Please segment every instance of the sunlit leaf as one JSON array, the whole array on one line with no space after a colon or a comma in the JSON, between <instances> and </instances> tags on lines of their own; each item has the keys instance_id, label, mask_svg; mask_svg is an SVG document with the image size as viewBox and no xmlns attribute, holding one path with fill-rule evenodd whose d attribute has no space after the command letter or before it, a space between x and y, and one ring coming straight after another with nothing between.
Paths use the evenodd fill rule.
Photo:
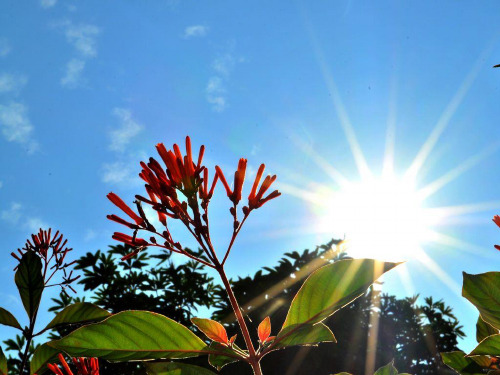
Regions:
<instances>
[{"instance_id":1,"label":"sunlit leaf","mask_svg":"<svg viewBox=\"0 0 500 375\"><path fill-rule=\"evenodd\" d=\"M471 358L467 357L465 353L461 351L452 351L454 352L441 353L441 356L445 364L460 374L463 375L483 374L482 367Z\"/></svg>"},{"instance_id":2,"label":"sunlit leaf","mask_svg":"<svg viewBox=\"0 0 500 375\"><path fill-rule=\"evenodd\" d=\"M114 361L142 360L168 358L186 358L211 353L205 343L186 327L160 314L144 311L124 311L110 317L99 323L91 324L77 329L64 338L48 343L50 346L65 352L72 356L79 357L96 357Z\"/></svg>"},{"instance_id":3,"label":"sunlit leaf","mask_svg":"<svg viewBox=\"0 0 500 375\"><path fill-rule=\"evenodd\" d=\"M8 311L7 310L0 307L0 324L13 327L22 330L22 328L16 318Z\"/></svg>"},{"instance_id":4,"label":"sunlit leaf","mask_svg":"<svg viewBox=\"0 0 500 375\"><path fill-rule=\"evenodd\" d=\"M145 364L148 375L215 375L215 373L211 371L201 367L177 362L154 362Z\"/></svg>"},{"instance_id":5,"label":"sunlit leaf","mask_svg":"<svg viewBox=\"0 0 500 375\"><path fill-rule=\"evenodd\" d=\"M218 354L209 354L209 364L216 368L218 371L223 367L228 364L235 362L242 358L238 358L239 354L235 352L232 348L222 345L214 341L210 346L211 349L218 352L227 354L228 355Z\"/></svg>"},{"instance_id":6,"label":"sunlit leaf","mask_svg":"<svg viewBox=\"0 0 500 375\"><path fill-rule=\"evenodd\" d=\"M483 355L500 356L500 334L492 335L487 337L482 341L476 347L468 356L475 355Z\"/></svg>"},{"instance_id":7,"label":"sunlit leaf","mask_svg":"<svg viewBox=\"0 0 500 375\"><path fill-rule=\"evenodd\" d=\"M499 334L499 330L494 328L488 323L487 323L479 316L476 326L476 339L478 343L482 341L483 339L487 337L495 334Z\"/></svg>"},{"instance_id":8,"label":"sunlit leaf","mask_svg":"<svg viewBox=\"0 0 500 375\"><path fill-rule=\"evenodd\" d=\"M1 348L0 349L0 375L7 375L8 373L7 361L6 357Z\"/></svg>"},{"instance_id":9,"label":"sunlit leaf","mask_svg":"<svg viewBox=\"0 0 500 375\"><path fill-rule=\"evenodd\" d=\"M271 333L271 324L269 316L268 316L259 324L258 329L258 335L259 339L261 342L265 342L270 335Z\"/></svg>"},{"instance_id":10,"label":"sunlit leaf","mask_svg":"<svg viewBox=\"0 0 500 375\"><path fill-rule=\"evenodd\" d=\"M398 373L397 369L394 366L394 361L391 361L391 362L375 371L374 375L397 375Z\"/></svg>"},{"instance_id":11,"label":"sunlit leaf","mask_svg":"<svg viewBox=\"0 0 500 375\"><path fill-rule=\"evenodd\" d=\"M227 333L223 325L216 321L210 319L198 318L192 318L191 322L195 325L211 340L221 343L228 344L228 338Z\"/></svg>"},{"instance_id":12,"label":"sunlit leaf","mask_svg":"<svg viewBox=\"0 0 500 375\"><path fill-rule=\"evenodd\" d=\"M364 293L371 284L384 273L399 264L396 263L386 263L370 259L351 259L338 261L320 268L311 274L306 280L294 298L292 302L285 321L282 330L292 325L311 324L320 322Z\"/></svg>"},{"instance_id":13,"label":"sunlit leaf","mask_svg":"<svg viewBox=\"0 0 500 375\"><path fill-rule=\"evenodd\" d=\"M37 374L35 373L41 374L45 370L48 363L54 362L57 358L57 356L60 351L51 347L46 344L43 344L36 349L31 359L30 366L30 375Z\"/></svg>"},{"instance_id":14,"label":"sunlit leaf","mask_svg":"<svg viewBox=\"0 0 500 375\"><path fill-rule=\"evenodd\" d=\"M328 327L322 323L312 325L308 324L304 325L290 326L281 331L275 340L275 344L271 344L270 349L271 350L292 346L303 345L314 345L323 342L337 342L334 335Z\"/></svg>"},{"instance_id":15,"label":"sunlit leaf","mask_svg":"<svg viewBox=\"0 0 500 375\"><path fill-rule=\"evenodd\" d=\"M464 276L462 295L475 305L478 309L483 320L495 328L500 330L500 272L490 272L474 275L463 272L463 278Z\"/></svg>"},{"instance_id":16,"label":"sunlit leaf","mask_svg":"<svg viewBox=\"0 0 500 375\"><path fill-rule=\"evenodd\" d=\"M27 251L22 257L15 275L15 282L19 291L19 293L25 309L29 317L32 318L38 308L44 287L44 280L42 274L42 263L40 258L32 251Z\"/></svg>"},{"instance_id":17,"label":"sunlit leaf","mask_svg":"<svg viewBox=\"0 0 500 375\"><path fill-rule=\"evenodd\" d=\"M80 302L68 306L58 313L54 318L45 328L45 330L56 327L57 325L64 324L80 323L92 321L98 321L110 316L111 314L107 311L91 303L84 302Z\"/></svg>"}]
</instances>

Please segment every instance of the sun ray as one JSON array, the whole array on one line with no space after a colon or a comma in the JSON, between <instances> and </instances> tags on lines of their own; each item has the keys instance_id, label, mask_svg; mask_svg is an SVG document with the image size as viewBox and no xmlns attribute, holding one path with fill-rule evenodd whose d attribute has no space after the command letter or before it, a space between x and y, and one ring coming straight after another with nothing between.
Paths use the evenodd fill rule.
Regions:
<instances>
[{"instance_id":1,"label":"sun ray","mask_svg":"<svg viewBox=\"0 0 500 375\"><path fill-rule=\"evenodd\" d=\"M383 176L387 176L392 174L394 170L394 160L395 138L396 125L397 111L397 81L395 76L394 76L391 83L391 86L389 102L389 110L387 124L386 136L385 149L382 173Z\"/></svg>"},{"instance_id":2,"label":"sun ray","mask_svg":"<svg viewBox=\"0 0 500 375\"><path fill-rule=\"evenodd\" d=\"M465 172L469 170L483 160L495 153L500 147L500 143L496 142L485 149L481 152L474 155L429 184L418 191L421 196L423 200L434 194L451 182L460 176Z\"/></svg>"},{"instance_id":3,"label":"sun ray","mask_svg":"<svg viewBox=\"0 0 500 375\"><path fill-rule=\"evenodd\" d=\"M354 158L357 167L361 177L364 178L371 176L371 170L370 170L358 141L353 127L351 123L333 76L327 63L321 47L318 41L312 25L310 21L306 20L305 24L310 38L314 54L319 66L328 90L331 95L332 101L334 107L347 140Z\"/></svg>"},{"instance_id":4,"label":"sun ray","mask_svg":"<svg viewBox=\"0 0 500 375\"><path fill-rule=\"evenodd\" d=\"M470 254L475 256L480 255L485 258L493 260L497 260L499 255L489 249L478 246L471 243L463 240L459 240L455 238L436 231L431 231L433 238L433 242L439 244L459 250L464 253Z\"/></svg>"},{"instance_id":5,"label":"sun ray","mask_svg":"<svg viewBox=\"0 0 500 375\"><path fill-rule=\"evenodd\" d=\"M486 59L484 58L489 54L491 47L485 50L479 57L463 81L455 94L441 115L431 133L419 151L413 162L406 173L406 178L414 179L420 170L442 134L448 125L452 117L465 97L475 80Z\"/></svg>"},{"instance_id":6,"label":"sun ray","mask_svg":"<svg viewBox=\"0 0 500 375\"><path fill-rule=\"evenodd\" d=\"M460 205L452 206L447 206L431 208L427 208L426 211L428 211L429 215L440 217L443 220L449 217L455 217L460 215L490 211L496 210L500 209L500 199L495 201L491 201Z\"/></svg>"}]
</instances>

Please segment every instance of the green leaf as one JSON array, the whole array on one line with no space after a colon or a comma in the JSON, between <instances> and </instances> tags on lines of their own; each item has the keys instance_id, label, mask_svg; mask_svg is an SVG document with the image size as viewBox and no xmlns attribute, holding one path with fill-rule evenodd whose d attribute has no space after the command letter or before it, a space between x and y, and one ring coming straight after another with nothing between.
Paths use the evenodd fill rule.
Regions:
<instances>
[{"instance_id":1,"label":"green leaf","mask_svg":"<svg viewBox=\"0 0 500 375\"><path fill-rule=\"evenodd\" d=\"M487 323L479 316L476 326L476 339L478 343L482 341L485 338L492 335L500 333L499 332L499 330L494 328L488 323Z\"/></svg>"},{"instance_id":2,"label":"green leaf","mask_svg":"<svg viewBox=\"0 0 500 375\"><path fill-rule=\"evenodd\" d=\"M394 361L391 361L391 362L384 366L378 369L374 374L375 375L397 375L398 373L397 369L394 366Z\"/></svg>"},{"instance_id":3,"label":"green leaf","mask_svg":"<svg viewBox=\"0 0 500 375\"><path fill-rule=\"evenodd\" d=\"M335 374L336 375L353 375L351 374L346 372L343 372Z\"/></svg>"},{"instance_id":4,"label":"green leaf","mask_svg":"<svg viewBox=\"0 0 500 375\"><path fill-rule=\"evenodd\" d=\"M311 324L320 322L364 293L371 284L385 272L395 267L398 263L386 263L370 259L352 259L348 260L341 260L329 265L320 268L311 274L306 280L294 298L292 302L285 321L282 330L292 325Z\"/></svg>"},{"instance_id":5,"label":"green leaf","mask_svg":"<svg viewBox=\"0 0 500 375\"><path fill-rule=\"evenodd\" d=\"M0 349L0 375L7 375L8 373L7 361L6 357L1 348Z\"/></svg>"},{"instance_id":6,"label":"green leaf","mask_svg":"<svg viewBox=\"0 0 500 375\"><path fill-rule=\"evenodd\" d=\"M492 335L488 337L481 341L471 353L470 352L468 356L481 355L500 356L500 334L495 334L497 335Z\"/></svg>"},{"instance_id":7,"label":"green leaf","mask_svg":"<svg viewBox=\"0 0 500 375\"><path fill-rule=\"evenodd\" d=\"M495 328L500 330L500 272L490 272L474 275L463 272L463 278L464 276L462 295L477 307L483 320Z\"/></svg>"},{"instance_id":8,"label":"green leaf","mask_svg":"<svg viewBox=\"0 0 500 375\"><path fill-rule=\"evenodd\" d=\"M200 318L191 318L191 322L203 333L211 340L216 342L228 344L228 339L226 330L223 325L216 321L210 319Z\"/></svg>"},{"instance_id":9,"label":"green leaf","mask_svg":"<svg viewBox=\"0 0 500 375\"><path fill-rule=\"evenodd\" d=\"M334 335L328 327L322 323L319 323L314 325L307 324L303 324L290 326L281 331L278 336L270 347L270 350L278 349L291 346L302 345L314 345L323 342L337 342Z\"/></svg>"},{"instance_id":10,"label":"green leaf","mask_svg":"<svg viewBox=\"0 0 500 375\"><path fill-rule=\"evenodd\" d=\"M483 373L482 367L475 362L472 358L466 357L464 352L460 351L454 351L452 352L440 353L443 361L446 365L462 375L471 375L476 374L478 375Z\"/></svg>"},{"instance_id":11,"label":"green leaf","mask_svg":"<svg viewBox=\"0 0 500 375\"><path fill-rule=\"evenodd\" d=\"M15 282L19 291L19 293L25 309L30 319L33 317L38 308L44 287L44 280L42 274L42 262L39 256L34 251L27 251L22 257L15 275Z\"/></svg>"},{"instance_id":12,"label":"green leaf","mask_svg":"<svg viewBox=\"0 0 500 375\"><path fill-rule=\"evenodd\" d=\"M208 360L209 364L216 368L218 371L226 365L237 361L241 359L239 354L229 347L220 344L216 342L212 342L210 346L210 350L211 349L218 352L227 354L228 355L216 354L210 354ZM235 344L235 346L239 349Z\"/></svg>"},{"instance_id":13,"label":"green leaf","mask_svg":"<svg viewBox=\"0 0 500 375\"><path fill-rule=\"evenodd\" d=\"M36 349L32 357L30 364L30 375L37 373L42 374L46 368L46 365L55 361L60 351L55 349L51 347L46 344L43 344Z\"/></svg>"},{"instance_id":14,"label":"green leaf","mask_svg":"<svg viewBox=\"0 0 500 375\"><path fill-rule=\"evenodd\" d=\"M112 315L107 311L91 303L84 302L80 302L68 306L58 313L50 323L46 326L44 330L50 329L56 327L57 325L64 324L80 323L92 321L96 321L104 319Z\"/></svg>"},{"instance_id":15,"label":"green leaf","mask_svg":"<svg viewBox=\"0 0 500 375\"><path fill-rule=\"evenodd\" d=\"M13 327L22 330L22 328L16 318L8 311L7 310L0 307L0 324Z\"/></svg>"},{"instance_id":16,"label":"green leaf","mask_svg":"<svg viewBox=\"0 0 500 375\"><path fill-rule=\"evenodd\" d=\"M184 358L213 353L208 348L205 343L186 327L160 314L144 311L124 311L110 317L99 323L92 324L79 328L60 340L49 342L50 346L63 351L72 356L97 357L114 361L123 361L170 358Z\"/></svg>"},{"instance_id":17,"label":"green leaf","mask_svg":"<svg viewBox=\"0 0 500 375\"><path fill-rule=\"evenodd\" d=\"M211 371L201 367L177 362L154 362L150 363L145 363L148 375L215 375L215 373Z\"/></svg>"}]
</instances>

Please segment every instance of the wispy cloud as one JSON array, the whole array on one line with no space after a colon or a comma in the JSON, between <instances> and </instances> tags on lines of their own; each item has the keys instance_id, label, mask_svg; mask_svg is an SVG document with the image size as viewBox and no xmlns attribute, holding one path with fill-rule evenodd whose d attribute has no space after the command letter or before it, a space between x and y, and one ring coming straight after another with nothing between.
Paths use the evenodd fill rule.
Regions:
<instances>
[{"instance_id":1,"label":"wispy cloud","mask_svg":"<svg viewBox=\"0 0 500 375\"><path fill-rule=\"evenodd\" d=\"M18 223L22 215L21 210L22 210L22 206L20 203L16 202L11 202L11 204L9 208L5 210L2 210L0 214L0 218L4 221L14 225Z\"/></svg>"},{"instance_id":2,"label":"wispy cloud","mask_svg":"<svg viewBox=\"0 0 500 375\"><path fill-rule=\"evenodd\" d=\"M11 51L11 47L9 42L8 42L7 38L1 37L0 38L0 57L4 57L8 55Z\"/></svg>"},{"instance_id":3,"label":"wispy cloud","mask_svg":"<svg viewBox=\"0 0 500 375\"><path fill-rule=\"evenodd\" d=\"M222 79L218 76L214 76L209 79L206 89L207 101L212 105L212 109L216 112L222 112L225 108L226 104L225 93L226 91L223 85Z\"/></svg>"},{"instance_id":4,"label":"wispy cloud","mask_svg":"<svg viewBox=\"0 0 500 375\"><path fill-rule=\"evenodd\" d=\"M184 38L189 39L189 38L198 37L202 37L206 36L209 30L209 27L202 25L193 25L185 28L184 33Z\"/></svg>"},{"instance_id":5,"label":"wispy cloud","mask_svg":"<svg viewBox=\"0 0 500 375\"><path fill-rule=\"evenodd\" d=\"M2 129L2 133L5 139L10 142L15 142L28 146L28 153L34 153L38 148L38 143L33 138L33 132L34 128L28 116L28 109L24 104L17 102L11 102L5 105L0 104L0 124Z\"/></svg>"},{"instance_id":6,"label":"wispy cloud","mask_svg":"<svg viewBox=\"0 0 500 375\"><path fill-rule=\"evenodd\" d=\"M141 180L138 176L137 163L131 160L129 161L119 161L111 163L107 163L103 164L102 172L102 181L109 184L113 185L117 185L125 187L136 187L141 184Z\"/></svg>"},{"instance_id":7,"label":"wispy cloud","mask_svg":"<svg viewBox=\"0 0 500 375\"><path fill-rule=\"evenodd\" d=\"M60 82L62 86L71 89L79 87L85 82L83 78L83 72L85 68L87 60L88 60L97 56L97 38L100 33L100 29L95 25L82 23L76 24L68 20L64 20L64 21L54 24L54 27L63 28L68 43L74 47L76 55L66 64L64 76L62 77Z\"/></svg>"},{"instance_id":8,"label":"wispy cloud","mask_svg":"<svg viewBox=\"0 0 500 375\"><path fill-rule=\"evenodd\" d=\"M109 135L111 140L110 149L114 151L120 152L124 152L126 148L134 136L135 137L143 128L143 126L133 119L132 115L130 110L123 108L115 108L113 111L114 116L120 120L120 124L119 128L110 131Z\"/></svg>"},{"instance_id":9,"label":"wispy cloud","mask_svg":"<svg viewBox=\"0 0 500 375\"><path fill-rule=\"evenodd\" d=\"M58 0L40 0L40 5L44 8L50 8L56 5L57 1Z\"/></svg>"},{"instance_id":10,"label":"wispy cloud","mask_svg":"<svg viewBox=\"0 0 500 375\"><path fill-rule=\"evenodd\" d=\"M212 63L212 67L216 73L228 77L234 68L235 62L234 58L231 54L227 53L226 54L218 56Z\"/></svg>"},{"instance_id":11,"label":"wispy cloud","mask_svg":"<svg viewBox=\"0 0 500 375\"><path fill-rule=\"evenodd\" d=\"M48 224L40 218L32 215L28 215L23 205L18 202L11 202L10 207L0 212L0 219L5 222L11 225L18 225L22 228L29 229L32 233L37 232L41 228L49 228Z\"/></svg>"},{"instance_id":12,"label":"wispy cloud","mask_svg":"<svg viewBox=\"0 0 500 375\"><path fill-rule=\"evenodd\" d=\"M2 73L4 74L0 74L0 93L6 93L11 92L17 94L26 84L28 80L27 76L18 74L6 73Z\"/></svg>"},{"instance_id":13,"label":"wispy cloud","mask_svg":"<svg viewBox=\"0 0 500 375\"><path fill-rule=\"evenodd\" d=\"M66 66L65 73L60 82L62 86L69 88L75 88L79 86L83 82L82 78L82 74L86 63L85 61L77 58L74 58L69 61Z\"/></svg>"}]
</instances>

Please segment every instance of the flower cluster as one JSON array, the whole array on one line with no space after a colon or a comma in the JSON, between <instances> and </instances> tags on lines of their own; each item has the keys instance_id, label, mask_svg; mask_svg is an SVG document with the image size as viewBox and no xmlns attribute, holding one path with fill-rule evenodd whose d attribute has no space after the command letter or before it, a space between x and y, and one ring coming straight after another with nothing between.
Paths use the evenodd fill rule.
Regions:
<instances>
[{"instance_id":1,"label":"flower cluster","mask_svg":"<svg viewBox=\"0 0 500 375\"><path fill-rule=\"evenodd\" d=\"M58 271L63 271L62 282L54 285L59 285L63 288L68 287L73 291L75 290L69 285L80 277L79 276L73 277L73 271L67 271L69 267L77 261L65 263L66 255L74 249L66 247L67 241L59 231L52 233L51 227L48 231L40 229L38 233L31 235L31 241L28 239L24 247L10 254L17 260L21 261L22 256L27 252L34 252L40 257L43 263L43 275L46 286L54 286L47 284Z\"/></svg>"},{"instance_id":2,"label":"flower cluster","mask_svg":"<svg viewBox=\"0 0 500 375\"><path fill-rule=\"evenodd\" d=\"M73 365L74 365L77 371L76 375L99 375L99 367L97 358L83 358L72 358ZM50 371L57 375L75 375L71 370L68 364L62 355L63 354L59 354L58 357L65 372L65 374L58 365L54 364L48 364L47 366Z\"/></svg>"},{"instance_id":3,"label":"flower cluster","mask_svg":"<svg viewBox=\"0 0 500 375\"><path fill-rule=\"evenodd\" d=\"M186 137L186 154L183 155L178 145L173 144L173 150L168 150L161 142L156 147L164 166L154 158L150 158L148 162L141 162L142 171L139 175L145 182L146 196L136 195L135 204L138 212L133 211L120 197L113 193L108 193L108 198L127 215L128 220L116 215L108 215L109 219L119 223L133 230L132 236L115 231L113 238L134 247L134 251L123 258L123 261L134 256L147 247L155 246L183 254L213 268L219 263L211 242L209 229L208 208L218 180L222 183L232 204L230 211L233 218L233 235L222 264L223 264L242 225L252 210L259 208L268 201L281 195L277 190L263 197L277 177L268 175L258 188L265 169L264 163L259 168L248 199L248 204L242 207L243 218L240 223L237 214L237 207L241 200L247 165L247 159L240 159L234 177L234 183L231 189L219 165L215 167L215 173L211 183L208 169L202 165L205 147L201 145L197 159L193 157L190 137ZM198 258L183 248L180 243L174 240L167 225L170 219L180 220L192 234L205 253L206 259ZM144 203L155 211L162 226L161 230L157 230L148 219L142 206ZM147 239L137 237L138 231L144 231L154 235ZM157 236L161 237L161 243L157 240Z\"/></svg>"},{"instance_id":4,"label":"flower cluster","mask_svg":"<svg viewBox=\"0 0 500 375\"><path fill-rule=\"evenodd\" d=\"M496 215L495 215L493 219L493 220L498 227L500 227L500 216ZM494 247L498 250L500 250L500 245L494 245Z\"/></svg>"}]
</instances>

